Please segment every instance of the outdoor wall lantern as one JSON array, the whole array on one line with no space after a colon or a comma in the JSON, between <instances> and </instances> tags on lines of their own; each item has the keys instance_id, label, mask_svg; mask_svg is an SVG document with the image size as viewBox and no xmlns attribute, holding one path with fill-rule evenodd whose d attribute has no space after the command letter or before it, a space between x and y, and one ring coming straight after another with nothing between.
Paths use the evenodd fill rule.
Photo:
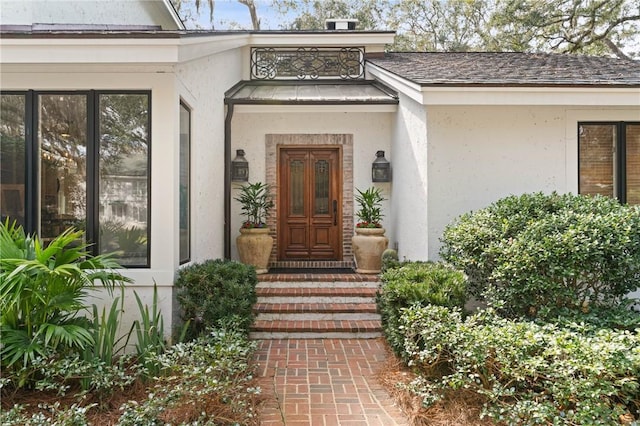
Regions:
<instances>
[{"instance_id":1,"label":"outdoor wall lantern","mask_svg":"<svg viewBox=\"0 0 640 426\"><path fill-rule=\"evenodd\" d=\"M242 149L238 149L236 152L236 157L232 160L231 165L231 180L234 182L247 182L249 179L249 164L245 157L245 151Z\"/></svg>"},{"instance_id":2,"label":"outdoor wall lantern","mask_svg":"<svg viewBox=\"0 0 640 426\"><path fill-rule=\"evenodd\" d=\"M384 156L385 152L381 150L376 152L376 158L372 164L372 182L391 182L391 174L390 163Z\"/></svg>"}]
</instances>

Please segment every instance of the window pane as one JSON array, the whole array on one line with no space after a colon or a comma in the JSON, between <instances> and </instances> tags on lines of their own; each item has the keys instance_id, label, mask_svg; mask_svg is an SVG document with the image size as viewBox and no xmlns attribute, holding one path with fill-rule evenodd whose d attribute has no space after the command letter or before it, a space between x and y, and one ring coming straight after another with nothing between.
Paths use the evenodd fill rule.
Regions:
<instances>
[{"instance_id":1,"label":"window pane","mask_svg":"<svg viewBox=\"0 0 640 426\"><path fill-rule=\"evenodd\" d=\"M617 195L615 191L614 149L616 140L616 125L604 124L587 125L581 124L579 127L579 192L582 194L592 195L599 194L612 197Z\"/></svg>"},{"instance_id":2,"label":"window pane","mask_svg":"<svg viewBox=\"0 0 640 426\"><path fill-rule=\"evenodd\" d=\"M626 200L628 204L640 204L640 124L628 124L626 127L626 171L627 175L626 182Z\"/></svg>"},{"instance_id":3,"label":"window pane","mask_svg":"<svg viewBox=\"0 0 640 426\"><path fill-rule=\"evenodd\" d=\"M190 112L182 103L180 106L180 154L179 177L179 195L180 199L179 214L180 246L179 254L180 258L180 263L188 262L190 258Z\"/></svg>"},{"instance_id":4,"label":"window pane","mask_svg":"<svg viewBox=\"0 0 640 426\"><path fill-rule=\"evenodd\" d=\"M82 230L86 230L86 170L87 148L87 95L63 94L53 95L39 95L38 100L38 143L40 151L40 219L39 236L46 242L58 235L71 226Z\"/></svg>"},{"instance_id":5,"label":"window pane","mask_svg":"<svg viewBox=\"0 0 640 426\"><path fill-rule=\"evenodd\" d=\"M16 95L2 94L0 98L0 215L3 222L8 218L24 226L25 222L25 150L26 146L25 131L25 95Z\"/></svg>"},{"instance_id":6,"label":"window pane","mask_svg":"<svg viewBox=\"0 0 640 426\"><path fill-rule=\"evenodd\" d=\"M305 172L304 167L304 162L300 160L293 160L290 164L290 214L303 216L305 214L304 207L304 176Z\"/></svg>"},{"instance_id":7,"label":"window pane","mask_svg":"<svg viewBox=\"0 0 640 426\"><path fill-rule=\"evenodd\" d=\"M329 214L329 164L327 160L317 160L315 163L315 186L314 209L315 214Z\"/></svg>"},{"instance_id":8,"label":"window pane","mask_svg":"<svg viewBox=\"0 0 640 426\"><path fill-rule=\"evenodd\" d=\"M149 175L149 97L145 94L100 94L99 99L99 228L99 253L115 253L119 264L131 266L146 266L148 262L148 241Z\"/></svg>"}]
</instances>

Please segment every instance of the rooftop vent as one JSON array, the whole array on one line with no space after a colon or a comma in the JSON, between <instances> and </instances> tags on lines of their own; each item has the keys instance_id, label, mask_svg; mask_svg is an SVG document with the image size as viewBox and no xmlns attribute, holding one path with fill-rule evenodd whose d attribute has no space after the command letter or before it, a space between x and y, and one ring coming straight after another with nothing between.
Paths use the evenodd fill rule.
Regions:
<instances>
[{"instance_id":1,"label":"rooftop vent","mask_svg":"<svg viewBox=\"0 0 640 426\"><path fill-rule=\"evenodd\" d=\"M356 25L359 21L356 19L335 19L325 19L325 25L327 30L350 30L352 31L356 29Z\"/></svg>"}]
</instances>

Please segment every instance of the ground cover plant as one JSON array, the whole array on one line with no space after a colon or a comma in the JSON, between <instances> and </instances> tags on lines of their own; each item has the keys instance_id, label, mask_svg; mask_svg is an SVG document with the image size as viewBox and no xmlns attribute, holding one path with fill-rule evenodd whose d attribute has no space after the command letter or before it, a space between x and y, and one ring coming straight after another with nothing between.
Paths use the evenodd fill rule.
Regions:
<instances>
[{"instance_id":1,"label":"ground cover plant","mask_svg":"<svg viewBox=\"0 0 640 426\"><path fill-rule=\"evenodd\" d=\"M230 328L212 331L191 342L177 344L168 348L163 354L149 354L146 360L159 366L159 374L145 381L141 380L148 372L142 363L135 362L135 355L119 357L116 364L108 366L103 363L86 364L77 358L64 358L53 362L38 358L36 364L42 374L30 392L17 392L11 386L10 378L2 378L2 409L0 423L7 426L30 425L96 425L145 426L169 424L180 425L251 425L258 424L255 408L258 402L259 388L254 387L252 357L255 346L242 332ZM109 397L99 401L95 399L95 389L89 392L83 391L77 385L78 379L84 379L101 388L110 391Z\"/></svg>"},{"instance_id":2,"label":"ground cover plant","mask_svg":"<svg viewBox=\"0 0 640 426\"><path fill-rule=\"evenodd\" d=\"M2 367L0 371L0 424L5 425L70 425L257 424L254 408L258 390L252 386L253 366L249 363L254 347L247 339L245 325L237 322L233 310L218 321L218 328L207 330L196 340L171 346L167 344L156 288L151 306L144 305L135 291L134 296L138 305L139 317L128 331L122 329L121 319L126 278L117 271L118 265L108 256L90 256L81 231L67 230L46 246L35 236L26 235L21 227L5 222L0 227L0 351ZM88 306L86 300L91 291L105 286L113 302L100 311L96 305ZM128 353L123 352L133 334L137 338L134 351Z\"/></svg>"},{"instance_id":3,"label":"ground cover plant","mask_svg":"<svg viewBox=\"0 0 640 426\"><path fill-rule=\"evenodd\" d=\"M384 327L385 334L394 350L411 369L416 378L404 387L427 407L433 408L462 395L473 395L483 418L497 424L546 424L563 425L638 424L640 417L640 313L630 310L629 292L635 290L640 282L640 208L622 205L606 198L537 193L503 199L482 210L464 215L447 228L443 237L442 257L467 275L468 292L486 300L489 307L467 317L454 296L448 302L411 288L403 292L412 296L395 305L386 301L397 299L395 287L412 286L400 277L394 282L393 267L386 272L378 302L383 318L393 318L394 328Z\"/></svg>"},{"instance_id":4,"label":"ground cover plant","mask_svg":"<svg viewBox=\"0 0 640 426\"><path fill-rule=\"evenodd\" d=\"M416 307L404 310L400 324L405 333L404 356L421 377L411 384L411 390L422 397L423 404L430 406L451 392L471 390L484 398L482 413L500 424L555 424L564 425L629 424L640 417L640 338L638 333L604 328L586 331L578 325L567 327L501 318L492 310L484 311L464 319L459 310L436 306Z\"/></svg>"}]
</instances>

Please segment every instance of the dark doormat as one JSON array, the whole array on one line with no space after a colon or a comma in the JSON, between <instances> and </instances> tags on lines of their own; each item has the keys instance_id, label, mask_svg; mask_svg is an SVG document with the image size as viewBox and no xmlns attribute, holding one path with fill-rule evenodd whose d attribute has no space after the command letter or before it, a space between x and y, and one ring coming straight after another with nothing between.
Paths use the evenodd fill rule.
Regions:
<instances>
[{"instance_id":1,"label":"dark doormat","mask_svg":"<svg viewBox=\"0 0 640 426\"><path fill-rule=\"evenodd\" d=\"M269 271L270 274L355 274L355 271L351 268L270 268Z\"/></svg>"}]
</instances>

